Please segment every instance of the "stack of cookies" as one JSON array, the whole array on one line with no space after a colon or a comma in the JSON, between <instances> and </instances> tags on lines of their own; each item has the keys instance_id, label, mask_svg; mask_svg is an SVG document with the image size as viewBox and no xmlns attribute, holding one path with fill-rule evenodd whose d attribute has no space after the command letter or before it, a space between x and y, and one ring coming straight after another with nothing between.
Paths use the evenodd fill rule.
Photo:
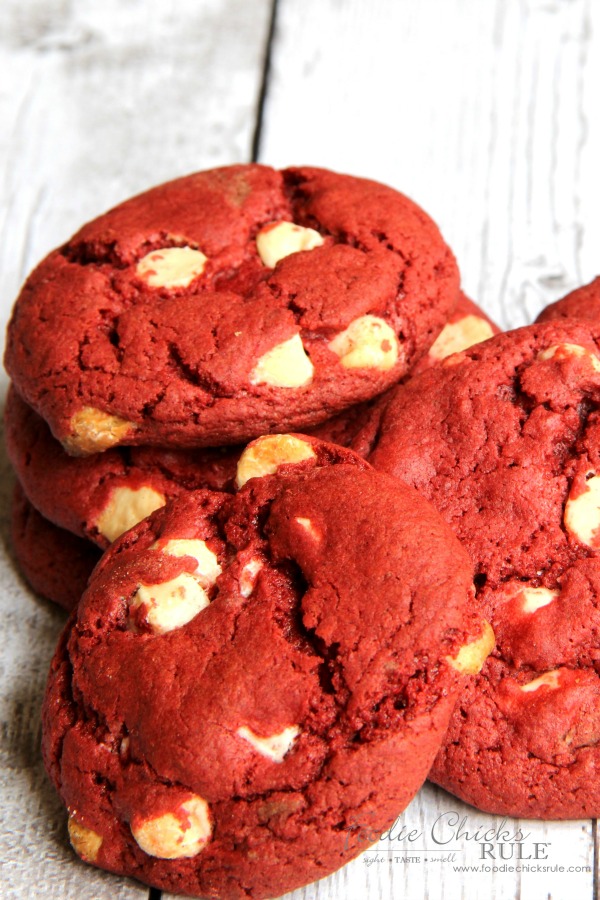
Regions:
<instances>
[{"instance_id":1,"label":"stack of cookies","mask_svg":"<svg viewBox=\"0 0 600 900\"><path fill-rule=\"evenodd\" d=\"M15 544L22 567L38 591L70 608L78 601L86 577L82 559L95 563L95 550L54 531L43 519L103 549L119 534L181 492L199 487L222 488L231 485L240 443L266 433L298 428L347 445L365 420L371 400L412 371L494 333L492 324L459 292L456 263L433 222L408 199L378 184L314 169L273 170L259 166L237 166L183 178L129 201L82 229L68 244L52 253L30 277L17 304L11 325L6 363L16 388L9 395L6 417L9 453L24 492L15 499ZM63 579L52 577L57 545L62 547Z\"/></svg>"},{"instance_id":2,"label":"stack of cookies","mask_svg":"<svg viewBox=\"0 0 600 900\"><path fill-rule=\"evenodd\" d=\"M70 841L82 859L169 890L210 897L273 897L333 871L365 847L356 831L382 832L404 808L427 776L489 812L558 817L593 815L598 808L590 775L596 762L599 631L596 562L599 496L600 330L550 309L550 321L503 335L460 291L457 264L432 220L405 196L379 184L310 167L279 171L251 164L201 173L155 188L96 219L40 264L23 287L9 327L6 366L13 380L6 411L8 447L19 481L14 507L14 542L21 566L35 589L74 611L56 652L44 705L44 755L48 770L69 812Z\"/></svg>"}]
</instances>

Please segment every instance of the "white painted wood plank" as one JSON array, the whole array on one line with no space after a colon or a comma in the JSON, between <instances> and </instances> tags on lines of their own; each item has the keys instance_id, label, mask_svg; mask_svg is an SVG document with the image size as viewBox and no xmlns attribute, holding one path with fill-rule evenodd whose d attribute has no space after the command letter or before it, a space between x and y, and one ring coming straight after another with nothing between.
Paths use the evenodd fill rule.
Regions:
<instances>
[{"instance_id":1,"label":"white painted wood plank","mask_svg":"<svg viewBox=\"0 0 600 900\"><path fill-rule=\"evenodd\" d=\"M280 0L260 154L261 160L272 164L311 163L378 179L408 193L436 218L458 258L467 292L507 327L527 323L544 305L597 274L600 231L600 173L597 163L600 140L596 87L600 84L600 6L587 0L489 0L427 0L392 3L387 0Z\"/></svg>"},{"instance_id":2,"label":"white painted wood plank","mask_svg":"<svg viewBox=\"0 0 600 900\"><path fill-rule=\"evenodd\" d=\"M0 318L2 335L14 297L26 274L46 252L64 240L86 220L137 191L197 169L247 160L250 156L270 11L270 0L181 0L165 3L159 0L85 0L79 4L58 0L3 0L0 9ZM67 844L64 812L45 776L39 755L39 713L47 669L64 616L30 594L16 573L7 548L7 521L11 478L4 462L0 470L0 608L2 616L0 686L0 894L15 900L42 894L50 900L143 900L149 889L78 863ZM1 373L0 396L4 395L6 376Z\"/></svg>"},{"instance_id":3,"label":"white painted wood plank","mask_svg":"<svg viewBox=\"0 0 600 900\"><path fill-rule=\"evenodd\" d=\"M457 255L466 291L506 328L529 323L543 306L597 275L600 238L600 118L597 114L597 92L600 81L600 6L586 0L494 0L425 0L392 4L385 0L279 0L259 159L275 165L306 162L385 181L410 195L434 216ZM454 873L451 864L424 863L372 866L365 877L360 860L318 886L291 895L297 900L370 897L443 898L592 897L594 891L592 822L515 823L531 834L526 842L546 844L550 871ZM440 813L455 808L480 824L494 822L429 785L404 814L402 821L418 819L427 833ZM481 865L466 844L468 864Z\"/></svg>"}]
</instances>

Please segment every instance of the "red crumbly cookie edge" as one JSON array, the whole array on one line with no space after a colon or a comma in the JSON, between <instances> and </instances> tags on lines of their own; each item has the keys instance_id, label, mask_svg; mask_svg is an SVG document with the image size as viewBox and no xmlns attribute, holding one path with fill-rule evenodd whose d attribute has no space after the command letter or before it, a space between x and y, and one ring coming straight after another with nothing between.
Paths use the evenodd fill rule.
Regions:
<instances>
[{"instance_id":1,"label":"red crumbly cookie edge","mask_svg":"<svg viewBox=\"0 0 600 900\"><path fill-rule=\"evenodd\" d=\"M18 483L13 494L11 517L11 534L13 550L21 573L34 591L68 611L75 608L86 587L90 575L101 556L101 551L88 541L59 528L45 518L29 503Z\"/></svg>"}]
</instances>

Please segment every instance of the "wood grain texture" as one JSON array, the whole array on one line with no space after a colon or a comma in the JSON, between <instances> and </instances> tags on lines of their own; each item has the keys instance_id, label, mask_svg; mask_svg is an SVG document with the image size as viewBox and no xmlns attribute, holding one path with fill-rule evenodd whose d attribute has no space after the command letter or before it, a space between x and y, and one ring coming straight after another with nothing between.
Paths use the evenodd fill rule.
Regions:
<instances>
[{"instance_id":1,"label":"wood grain texture","mask_svg":"<svg viewBox=\"0 0 600 900\"><path fill-rule=\"evenodd\" d=\"M590 0L428 0L394 3L380 0L279 0L269 86L259 158L276 166L296 162L322 165L387 182L413 197L435 218L459 259L465 290L505 327L526 324L547 303L597 274L600 233L600 175L597 163L600 138L596 93L600 82L600 6Z\"/></svg>"},{"instance_id":2,"label":"wood grain texture","mask_svg":"<svg viewBox=\"0 0 600 900\"><path fill-rule=\"evenodd\" d=\"M0 134L0 326L3 332L17 288L36 262L86 221L127 196L160 182L194 170L246 160L250 155L270 11L270 0L181 0L164 3L159 0L85 0L81 4L58 0L4 0L0 6L0 120L4 124ZM41 700L48 667L65 616L31 594L15 571L8 548L8 513L11 479L5 460L0 470L2 545L0 552L0 606L2 614L0 688L0 894L4 900L17 900L42 894L50 900L137 900L148 897L148 888L77 863L67 843L64 811L44 774L39 753ZM5 395L6 375L0 377L0 395Z\"/></svg>"},{"instance_id":3,"label":"wood grain texture","mask_svg":"<svg viewBox=\"0 0 600 900\"><path fill-rule=\"evenodd\" d=\"M412 196L434 216L457 255L467 292L506 328L526 323L547 303L597 274L600 239L600 118L596 112L600 75L600 4L587 0L279 0L259 144L259 160L272 164L311 163L386 181ZM195 169L250 159L271 0L82 0L4 0L0 6L0 162L0 328L23 278L44 253L68 237L82 222L138 190ZM30 595L14 571L7 545L8 468L0 458L0 581L4 630L1 635L0 842L2 898L21 898L43 892L49 899L142 900L148 890L75 863L66 844L63 813L43 773L39 758L39 711L46 669L64 617ZM377 854L373 849L328 879L290 895L293 900L474 900L483 896L591 900L599 875L592 823L512 823L531 833L525 844L548 843L548 864L593 869L597 872L455 872L451 862L437 863L430 834L437 817L454 809L472 825L494 826L495 818L475 812L432 786L427 785L399 820L424 835L412 862L364 862ZM472 841L458 840L456 863L480 864Z\"/></svg>"}]
</instances>

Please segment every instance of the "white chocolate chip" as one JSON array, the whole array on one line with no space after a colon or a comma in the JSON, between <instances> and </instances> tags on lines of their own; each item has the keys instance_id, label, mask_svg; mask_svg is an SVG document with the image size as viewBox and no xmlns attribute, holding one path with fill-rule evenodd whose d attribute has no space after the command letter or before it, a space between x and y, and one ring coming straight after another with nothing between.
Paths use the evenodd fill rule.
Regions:
<instances>
[{"instance_id":1,"label":"white chocolate chip","mask_svg":"<svg viewBox=\"0 0 600 900\"><path fill-rule=\"evenodd\" d=\"M294 744L297 738L300 733L300 729L296 726L292 726L285 728L282 732L271 735L267 737L261 737L245 725L237 729L237 734L242 738L252 745L257 752L274 762L281 763Z\"/></svg>"},{"instance_id":2,"label":"white chocolate chip","mask_svg":"<svg viewBox=\"0 0 600 900\"><path fill-rule=\"evenodd\" d=\"M564 515L564 524L567 530L582 543L592 547L600 546L600 534L598 530L600 526L600 477L594 474L586 483L586 490L574 498L569 497L565 506Z\"/></svg>"},{"instance_id":3,"label":"white chocolate chip","mask_svg":"<svg viewBox=\"0 0 600 900\"><path fill-rule=\"evenodd\" d=\"M74 815L70 815L68 822L68 832L71 845L79 857L85 861L92 863L96 862L103 840L102 836L78 822Z\"/></svg>"},{"instance_id":4,"label":"white chocolate chip","mask_svg":"<svg viewBox=\"0 0 600 900\"><path fill-rule=\"evenodd\" d=\"M136 489L123 486L114 489L111 494L107 503L95 522L98 531L111 542L166 503L166 499L164 495L147 486Z\"/></svg>"},{"instance_id":5,"label":"white chocolate chip","mask_svg":"<svg viewBox=\"0 0 600 900\"><path fill-rule=\"evenodd\" d=\"M139 260L136 269L137 275L145 280L150 287L157 288L164 287L169 288L186 287L203 272L208 258L199 251L188 246L176 247L162 248L151 252Z\"/></svg>"},{"instance_id":6,"label":"white chocolate chip","mask_svg":"<svg viewBox=\"0 0 600 900\"><path fill-rule=\"evenodd\" d=\"M257 251L264 265L273 268L282 259L296 252L311 250L322 245L324 241L323 237L314 229L301 226L289 221L281 221L268 224L257 235L256 239Z\"/></svg>"},{"instance_id":7,"label":"white chocolate chip","mask_svg":"<svg viewBox=\"0 0 600 900\"><path fill-rule=\"evenodd\" d=\"M397 338L394 331L386 321L381 318L371 315L366 315L353 320L346 329L335 336L328 344L329 349L338 356L343 367L348 368L372 368L382 371L386 371L392 368L397 362L399 351Z\"/></svg>"},{"instance_id":8,"label":"white chocolate chip","mask_svg":"<svg viewBox=\"0 0 600 900\"><path fill-rule=\"evenodd\" d=\"M142 606L147 607L146 619L154 634L165 634L188 623L201 611L209 605L209 599L205 591L194 576L184 573L169 581L153 585L140 585L129 604L130 614Z\"/></svg>"},{"instance_id":9,"label":"white chocolate chip","mask_svg":"<svg viewBox=\"0 0 600 900\"><path fill-rule=\"evenodd\" d=\"M249 597L252 593L256 580L258 574L263 567L263 562L259 559L255 558L250 560L241 570L239 581L241 595L245 598Z\"/></svg>"},{"instance_id":10,"label":"white chocolate chip","mask_svg":"<svg viewBox=\"0 0 600 900\"><path fill-rule=\"evenodd\" d=\"M523 602L521 608L524 613L530 614L543 607L548 605L558 598L560 592L541 587L537 588L531 587L526 587L519 592L523 598Z\"/></svg>"},{"instance_id":11,"label":"white chocolate chip","mask_svg":"<svg viewBox=\"0 0 600 900\"><path fill-rule=\"evenodd\" d=\"M538 353L537 359L542 360L547 360L555 357L562 359L570 357L587 358L595 371L600 371L600 359L590 350L580 345L568 343L562 343L550 347Z\"/></svg>"},{"instance_id":12,"label":"white chocolate chip","mask_svg":"<svg viewBox=\"0 0 600 900\"><path fill-rule=\"evenodd\" d=\"M282 435L269 435L259 438L248 445L241 455L237 464L236 485L239 489L251 478L264 476L275 473L280 465L297 463L317 457L310 443L290 435Z\"/></svg>"},{"instance_id":13,"label":"white chocolate chip","mask_svg":"<svg viewBox=\"0 0 600 900\"><path fill-rule=\"evenodd\" d=\"M486 320L473 314L469 314L455 322L447 323L429 350L429 356L436 360L444 359L454 353L462 351L493 336L494 332L490 323Z\"/></svg>"},{"instance_id":14,"label":"white chocolate chip","mask_svg":"<svg viewBox=\"0 0 600 900\"><path fill-rule=\"evenodd\" d=\"M318 541L321 539L321 535L315 527L313 523L309 518L303 517L295 517L296 523L301 527L314 539Z\"/></svg>"},{"instance_id":15,"label":"white chocolate chip","mask_svg":"<svg viewBox=\"0 0 600 900\"><path fill-rule=\"evenodd\" d=\"M207 802L201 797L196 795L186 801L174 813L167 813L138 822L134 819L131 825L132 834L140 848L148 855L163 859L191 858L203 850L212 833L212 826Z\"/></svg>"},{"instance_id":16,"label":"white chocolate chip","mask_svg":"<svg viewBox=\"0 0 600 900\"><path fill-rule=\"evenodd\" d=\"M559 685L559 670L554 670L545 673L536 679L521 687L521 691L526 692L532 692L537 691L540 687L545 686L549 687L551 689L556 689Z\"/></svg>"},{"instance_id":17,"label":"white chocolate chip","mask_svg":"<svg viewBox=\"0 0 600 900\"><path fill-rule=\"evenodd\" d=\"M72 416L70 423L70 434L62 442L67 452L73 455L88 455L105 450L119 443L135 429L135 424L120 417L106 413L94 407L84 407Z\"/></svg>"},{"instance_id":18,"label":"white chocolate chip","mask_svg":"<svg viewBox=\"0 0 600 900\"><path fill-rule=\"evenodd\" d=\"M274 347L263 355L258 361L250 376L250 383L255 385L264 384L275 387L290 388L296 388L306 385L312 380L314 368L305 351L299 333L291 338Z\"/></svg>"},{"instance_id":19,"label":"white chocolate chip","mask_svg":"<svg viewBox=\"0 0 600 900\"><path fill-rule=\"evenodd\" d=\"M462 646L453 657L447 656L446 659L451 666L462 674L476 674L480 671L489 655L495 646L495 636L492 627L488 622L484 622L482 635L476 640Z\"/></svg>"},{"instance_id":20,"label":"white chocolate chip","mask_svg":"<svg viewBox=\"0 0 600 900\"><path fill-rule=\"evenodd\" d=\"M176 557L188 556L194 558L197 563L197 568L193 574L203 587L209 587L213 585L220 574L222 570L215 553L208 548L205 542L199 539L171 539L161 546L157 544L153 545L153 549L159 548L162 553Z\"/></svg>"}]
</instances>

